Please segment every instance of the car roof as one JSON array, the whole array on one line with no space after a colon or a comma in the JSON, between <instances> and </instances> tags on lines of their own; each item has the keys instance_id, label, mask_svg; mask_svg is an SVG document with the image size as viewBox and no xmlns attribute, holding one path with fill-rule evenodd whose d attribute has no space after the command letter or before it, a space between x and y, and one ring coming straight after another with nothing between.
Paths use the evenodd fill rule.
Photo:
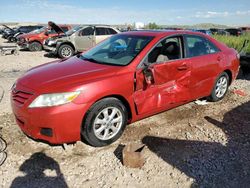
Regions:
<instances>
[{"instance_id":1,"label":"car roof","mask_svg":"<svg viewBox=\"0 0 250 188\"><path fill-rule=\"evenodd\" d=\"M141 30L137 31L132 31L120 33L123 34L136 35L141 36L145 36L162 37L172 35L191 34L189 35L199 35L206 36L205 34L198 32L186 30Z\"/></svg>"}]
</instances>

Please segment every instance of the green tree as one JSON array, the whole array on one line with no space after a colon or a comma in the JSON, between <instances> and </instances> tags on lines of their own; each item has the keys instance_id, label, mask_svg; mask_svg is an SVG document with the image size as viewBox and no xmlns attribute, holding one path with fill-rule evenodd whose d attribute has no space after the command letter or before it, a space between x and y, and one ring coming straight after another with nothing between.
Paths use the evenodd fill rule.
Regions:
<instances>
[{"instance_id":1,"label":"green tree","mask_svg":"<svg viewBox=\"0 0 250 188\"><path fill-rule=\"evenodd\" d=\"M148 29L159 29L160 28L154 21L153 23L149 23L147 26Z\"/></svg>"}]
</instances>

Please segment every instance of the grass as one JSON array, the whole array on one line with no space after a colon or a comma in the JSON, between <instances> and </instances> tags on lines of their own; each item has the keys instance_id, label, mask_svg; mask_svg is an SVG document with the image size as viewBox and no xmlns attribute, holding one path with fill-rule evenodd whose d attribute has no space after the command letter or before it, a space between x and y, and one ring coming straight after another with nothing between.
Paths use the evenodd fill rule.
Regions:
<instances>
[{"instance_id":1,"label":"grass","mask_svg":"<svg viewBox=\"0 0 250 188\"><path fill-rule=\"evenodd\" d=\"M236 49L238 51L240 51L242 47L245 40L250 40L250 33L246 33L248 34L244 34L238 37L236 36L231 36L217 35L213 35L214 38L219 41L225 44L229 47ZM247 50L246 48L246 53L250 54L250 45L249 43Z\"/></svg>"}]
</instances>

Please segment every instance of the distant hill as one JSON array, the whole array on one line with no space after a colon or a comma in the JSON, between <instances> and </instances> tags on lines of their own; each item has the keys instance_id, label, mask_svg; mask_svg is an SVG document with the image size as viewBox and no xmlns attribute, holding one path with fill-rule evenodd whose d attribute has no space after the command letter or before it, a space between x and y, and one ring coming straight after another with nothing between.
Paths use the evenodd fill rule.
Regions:
<instances>
[{"instance_id":1,"label":"distant hill","mask_svg":"<svg viewBox=\"0 0 250 188\"><path fill-rule=\"evenodd\" d=\"M231 26L217 24L209 23L199 23L201 24L189 25L161 25L161 27L166 28L181 28L192 29L190 28L195 29L202 29L217 28L228 28Z\"/></svg>"}]
</instances>

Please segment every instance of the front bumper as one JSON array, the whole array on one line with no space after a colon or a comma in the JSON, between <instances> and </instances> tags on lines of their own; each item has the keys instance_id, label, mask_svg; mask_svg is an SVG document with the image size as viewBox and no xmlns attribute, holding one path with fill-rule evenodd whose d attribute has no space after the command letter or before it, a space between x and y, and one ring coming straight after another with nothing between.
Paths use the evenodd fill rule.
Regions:
<instances>
[{"instance_id":1,"label":"front bumper","mask_svg":"<svg viewBox=\"0 0 250 188\"><path fill-rule=\"evenodd\" d=\"M57 48L52 46L44 45L43 44L43 49L46 51L51 53L55 55L57 54Z\"/></svg>"},{"instance_id":2,"label":"front bumper","mask_svg":"<svg viewBox=\"0 0 250 188\"><path fill-rule=\"evenodd\" d=\"M54 107L34 108L28 108L28 105L38 96L34 94L29 96L27 100L23 104L17 103L17 98L18 92L24 92L31 93L31 91L24 87L19 84L15 89L15 92L12 91L11 96L11 104L13 112L15 116L16 122L24 133L28 136L36 140L42 140L52 144L59 144L76 142L81 140L81 130L82 122L84 115L89 108L88 104L80 104L70 103L63 105Z\"/></svg>"},{"instance_id":3,"label":"front bumper","mask_svg":"<svg viewBox=\"0 0 250 188\"><path fill-rule=\"evenodd\" d=\"M28 49L29 47L29 43L17 43L20 48L23 49Z\"/></svg>"}]
</instances>

